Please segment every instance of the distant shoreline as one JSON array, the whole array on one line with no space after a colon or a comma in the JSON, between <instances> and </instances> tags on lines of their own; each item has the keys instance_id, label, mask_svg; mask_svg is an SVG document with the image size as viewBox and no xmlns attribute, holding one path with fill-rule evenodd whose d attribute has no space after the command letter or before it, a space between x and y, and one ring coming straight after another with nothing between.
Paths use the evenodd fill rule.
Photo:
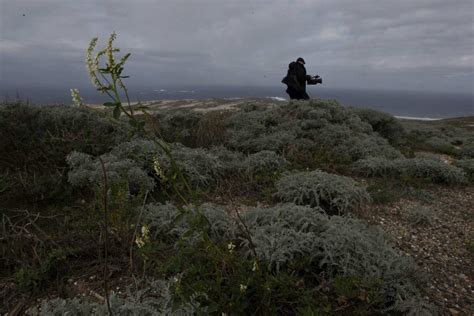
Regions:
<instances>
[{"instance_id":1,"label":"distant shoreline","mask_svg":"<svg viewBox=\"0 0 474 316\"><path fill-rule=\"evenodd\" d=\"M229 110L236 109L236 106L249 101L264 102L268 102L278 104L285 102L289 102L289 100L281 97L260 97L256 98L246 97L237 97L233 98L221 98L199 99L176 99L172 100L168 99L162 99L142 101L141 104L146 106L150 106L150 112L174 108L179 109L185 109L183 108L193 109L198 112L204 112L216 110ZM439 118L413 116L395 115L391 114L397 119L403 120L424 121L436 121L447 120L468 119L474 117L470 115L466 116ZM99 103L95 103L91 104L86 104L86 106L96 109L105 108ZM139 103L135 101L130 104L135 106Z\"/></svg>"}]
</instances>

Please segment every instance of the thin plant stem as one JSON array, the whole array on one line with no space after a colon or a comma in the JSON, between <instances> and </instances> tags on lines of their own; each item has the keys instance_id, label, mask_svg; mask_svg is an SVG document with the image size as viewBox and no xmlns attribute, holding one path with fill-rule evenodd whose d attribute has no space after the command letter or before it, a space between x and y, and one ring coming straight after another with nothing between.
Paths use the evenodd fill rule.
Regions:
<instances>
[{"instance_id":1,"label":"thin plant stem","mask_svg":"<svg viewBox=\"0 0 474 316\"><path fill-rule=\"evenodd\" d=\"M138 217L137 220L131 242L129 253L129 260L130 270L134 269L133 268L133 245L135 241L136 236L138 231L138 227L141 221L141 219L149 192L148 190L145 195L143 203Z\"/></svg>"},{"instance_id":2,"label":"thin plant stem","mask_svg":"<svg viewBox=\"0 0 474 316\"><path fill-rule=\"evenodd\" d=\"M101 164L103 175L103 181L104 179L103 188L103 197L104 219L104 266L103 271L104 287L105 297L109 314L113 315L109 299L108 290L108 203L107 199L108 185L107 175L105 165L101 157L99 155L99 160Z\"/></svg>"}]
</instances>

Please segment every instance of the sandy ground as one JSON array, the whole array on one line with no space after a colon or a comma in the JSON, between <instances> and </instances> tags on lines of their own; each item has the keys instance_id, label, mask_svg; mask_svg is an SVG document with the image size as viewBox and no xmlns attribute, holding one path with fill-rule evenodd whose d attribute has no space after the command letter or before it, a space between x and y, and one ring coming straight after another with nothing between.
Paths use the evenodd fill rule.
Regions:
<instances>
[{"instance_id":1,"label":"sandy ground","mask_svg":"<svg viewBox=\"0 0 474 316\"><path fill-rule=\"evenodd\" d=\"M136 109L135 113L139 114L144 113L136 108L143 106L147 107L147 113L155 113L162 110L181 109L189 109L198 112L206 112L224 110L236 110L241 106L248 103L265 105L266 106L270 106L280 104L286 104L286 100L278 100L270 98L233 98L229 99L206 99L200 100L194 99L172 100L160 100L142 101L139 105L136 101L131 103L132 107ZM105 109L101 104L88 104L87 106L94 109Z\"/></svg>"}]
</instances>

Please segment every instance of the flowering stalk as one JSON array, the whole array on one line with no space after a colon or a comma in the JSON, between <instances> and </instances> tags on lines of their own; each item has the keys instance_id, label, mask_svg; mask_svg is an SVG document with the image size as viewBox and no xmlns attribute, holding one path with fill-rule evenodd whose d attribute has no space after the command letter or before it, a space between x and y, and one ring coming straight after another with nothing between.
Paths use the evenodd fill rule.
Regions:
<instances>
[{"instance_id":1,"label":"flowering stalk","mask_svg":"<svg viewBox=\"0 0 474 316\"><path fill-rule=\"evenodd\" d=\"M77 107L83 107L84 105L83 100L79 93L79 90L77 89L70 89L71 93L72 101L73 101L73 105Z\"/></svg>"}]
</instances>

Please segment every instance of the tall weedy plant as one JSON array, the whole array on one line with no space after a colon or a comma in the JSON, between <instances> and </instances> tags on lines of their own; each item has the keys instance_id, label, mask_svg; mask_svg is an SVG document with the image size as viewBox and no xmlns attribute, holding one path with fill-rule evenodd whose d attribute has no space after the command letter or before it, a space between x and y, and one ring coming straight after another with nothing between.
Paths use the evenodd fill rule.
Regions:
<instances>
[{"instance_id":1,"label":"tall weedy plant","mask_svg":"<svg viewBox=\"0 0 474 316\"><path fill-rule=\"evenodd\" d=\"M170 145L152 133L148 133L145 128L146 121L142 118L152 118L147 112L147 108L139 104L134 108L131 104L128 91L122 79L130 77L123 74L125 64L131 54L127 53L119 59L114 55L121 51L112 45L117 35L112 33L104 49L94 52L99 38L92 39L87 50L86 64L90 79L99 92L108 96L111 100L102 104L113 109L113 117L118 120L123 115L128 118L129 123L137 134L143 135L157 144L163 150L170 160L173 176L165 178L171 183L173 190L185 206L196 201L196 191L191 188L174 158L171 151ZM198 207L180 207L179 211L186 217L190 224L190 230L199 233L210 254L214 254L209 259L218 262L223 260L214 258L216 253L219 258L224 258L229 254L212 240L209 233L211 225L208 219ZM83 103L77 91L73 92L74 104ZM107 201L104 197L104 220L107 224ZM159 169L158 157L155 157L154 167L156 172L160 174ZM245 236L253 247L252 238L247 228ZM252 261L255 265L259 265L256 255ZM135 229L136 233L140 220L139 216ZM104 180L106 171L103 164ZM244 227L246 226L241 220L239 214L239 219ZM126 102L121 102L124 96ZM191 201L186 198L191 196ZM107 287L105 278L104 286Z\"/></svg>"},{"instance_id":2,"label":"tall weedy plant","mask_svg":"<svg viewBox=\"0 0 474 316\"><path fill-rule=\"evenodd\" d=\"M146 135L163 149L170 160L174 175L168 179L172 182L172 186L175 192L181 199L184 204L188 204L188 200L184 196L178 188L179 183L188 191L188 196L193 196L193 192L184 177L171 153L170 146L160 138L152 137L145 132L145 120L137 116L130 101L128 90L122 79L130 78L122 73L126 62L131 55L129 52L119 59L114 55L121 50L112 45L117 36L114 31L109 38L105 48L97 52L95 50L98 41L97 37L92 39L87 50L86 63L88 73L92 83L100 93L105 94L110 98L110 101L103 103L104 106L113 108L113 117L118 120L123 113L128 119L129 123L134 129L137 134ZM145 117L152 117L146 112L147 108L139 103L136 109L141 111ZM126 102L122 102L123 95Z\"/></svg>"}]
</instances>

